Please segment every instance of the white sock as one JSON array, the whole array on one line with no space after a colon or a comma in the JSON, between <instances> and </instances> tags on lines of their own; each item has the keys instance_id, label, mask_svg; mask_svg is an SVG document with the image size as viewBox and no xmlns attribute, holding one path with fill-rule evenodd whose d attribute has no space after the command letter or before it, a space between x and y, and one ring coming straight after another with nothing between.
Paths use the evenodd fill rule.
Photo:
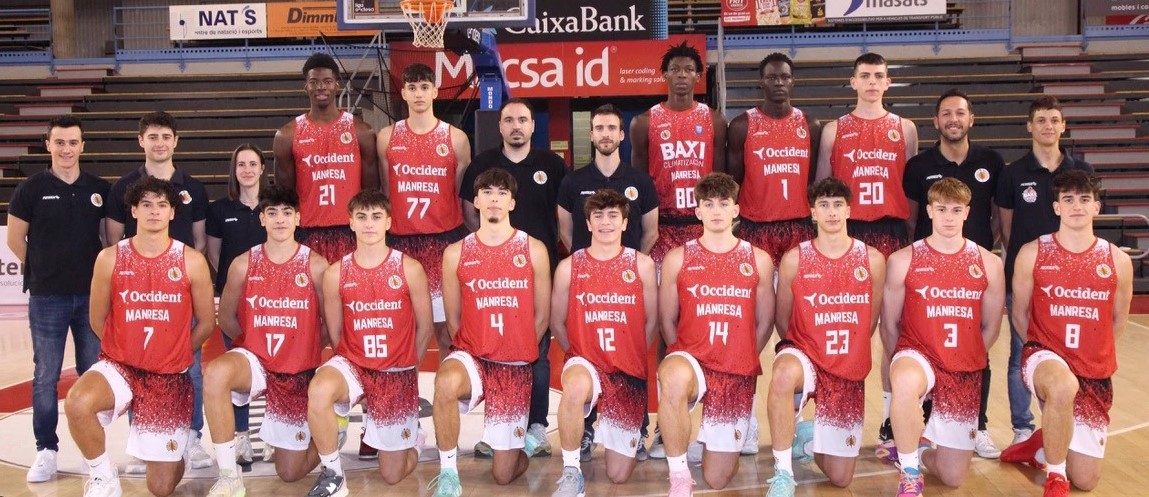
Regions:
<instances>
[{"instance_id":1,"label":"white sock","mask_svg":"<svg viewBox=\"0 0 1149 497\"><path fill-rule=\"evenodd\" d=\"M1063 462L1059 464L1046 463L1046 469L1047 475L1056 473L1062 476L1066 476L1066 462Z\"/></svg>"},{"instance_id":2,"label":"white sock","mask_svg":"<svg viewBox=\"0 0 1149 497\"><path fill-rule=\"evenodd\" d=\"M668 456L667 460L669 468L669 472L673 473L685 471L689 471L687 463L687 456L684 454L680 456Z\"/></svg>"},{"instance_id":3,"label":"white sock","mask_svg":"<svg viewBox=\"0 0 1149 497\"><path fill-rule=\"evenodd\" d=\"M904 469L912 469L916 471L920 471L919 467L920 463L918 452L904 453L898 451L899 464Z\"/></svg>"},{"instance_id":4,"label":"white sock","mask_svg":"<svg viewBox=\"0 0 1149 497\"><path fill-rule=\"evenodd\" d=\"M236 439L234 438L223 443L214 444L215 453L216 459L221 475L226 475L230 476L238 473L238 469L236 453Z\"/></svg>"},{"instance_id":5,"label":"white sock","mask_svg":"<svg viewBox=\"0 0 1149 497\"><path fill-rule=\"evenodd\" d=\"M888 420L890 418L891 400L892 395L891 392L883 391L883 414L884 420Z\"/></svg>"},{"instance_id":6,"label":"white sock","mask_svg":"<svg viewBox=\"0 0 1149 497\"><path fill-rule=\"evenodd\" d=\"M1048 465L1048 462L1045 456L1044 448L1039 448L1036 452L1034 458L1039 464Z\"/></svg>"},{"instance_id":7,"label":"white sock","mask_svg":"<svg viewBox=\"0 0 1149 497\"><path fill-rule=\"evenodd\" d=\"M341 463L340 452L337 450L329 454L319 454L320 462L323 467L330 469L337 475L342 476L344 473Z\"/></svg>"},{"instance_id":8,"label":"white sock","mask_svg":"<svg viewBox=\"0 0 1149 497\"><path fill-rule=\"evenodd\" d=\"M563 449L562 454L564 467L569 467L580 468L580 449L571 450L567 450Z\"/></svg>"},{"instance_id":9,"label":"white sock","mask_svg":"<svg viewBox=\"0 0 1149 497\"><path fill-rule=\"evenodd\" d=\"M793 475L792 460L792 448L788 448L783 450L773 450L773 455L775 459L775 467L777 471L786 471Z\"/></svg>"},{"instance_id":10,"label":"white sock","mask_svg":"<svg viewBox=\"0 0 1149 497\"><path fill-rule=\"evenodd\" d=\"M89 467L90 476L95 477L100 477L103 479L111 479L114 475L114 468L110 462L106 452L93 459L84 459Z\"/></svg>"},{"instance_id":11,"label":"white sock","mask_svg":"<svg viewBox=\"0 0 1149 497\"><path fill-rule=\"evenodd\" d=\"M440 450L440 458L441 470L445 470L449 469L457 471L457 447L447 451Z\"/></svg>"}]
</instances>

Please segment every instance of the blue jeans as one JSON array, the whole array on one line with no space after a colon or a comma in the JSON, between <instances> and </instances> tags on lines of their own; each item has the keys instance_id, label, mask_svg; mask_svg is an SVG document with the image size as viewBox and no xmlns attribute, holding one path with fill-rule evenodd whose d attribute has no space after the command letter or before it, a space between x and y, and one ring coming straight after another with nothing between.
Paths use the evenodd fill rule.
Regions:
<instances>
[{"instance_id":1,"label":"blue jeans","mask_svg":"<svg viewBox=\"0 0 1149 497\"><path fill-rule=\"evenodd\" d=\"M97 361L100 349L100 340L91 329L89 319L89 295L39 296L32 295L29 300L29 319L33 349L34 371L32 400L33 428L37 450L47 449L58 451L59 439L56 432L59 418L58 405L59 394L58 387L69 329L71 330L75 347L76 374L81 375Z\"/></svg>"},{"instance_id":2,"label":"blue jeans","mask_svg":"<svg viewBox=\"0 0 1149 497\"><path fill-rule=\"evenodd\" d=\"M1007 382L1012 426L1014 430L1022 429L1035 430L1034 417L1030 409L1032 396L1022 380L1021 364L1023 343L1012 321L1012 294L1007 294L1006 304L1010 327L1010 353L1008 363Z\"/></svg>"}]
</instances>

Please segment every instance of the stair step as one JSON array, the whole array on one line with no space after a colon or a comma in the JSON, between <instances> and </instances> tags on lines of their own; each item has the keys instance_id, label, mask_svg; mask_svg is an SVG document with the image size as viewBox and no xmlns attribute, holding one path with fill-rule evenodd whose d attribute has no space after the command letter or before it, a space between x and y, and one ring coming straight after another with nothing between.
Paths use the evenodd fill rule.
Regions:
<instances>
[{"instance_id":1,"label":"stair step","mask_svg":"<svg viewBox=\"0 0 1149 497\"><path fill-rule=\"evenodd\" d=\"M1131 139L1136 137L1140 126L1134 122L1127 124L1084 125L1072 125L1069 129L1069 137L1076 140L1085 139Z\"/></svg>"},{"instance_id":2,"label":"stair step","mask_svg":"<svg viewBox=\"0 0 1149 497\"><path fill-rule=\"evenodd\" d=\"M1021 54L1022 59L1029 58L1058 57L1073 57L1080 56L1083 52L1080 44L1033 44L1031 45L1018 45L1017 47Z\"/></svg>"},{"instance_id":3,"label":"stair step","mask_svg":"<svg viewBox=\"0 0 1149 497\"><path fill-rule=\"evenodd\" d=\"M1107 190L1107 194L1125 194L1143 190L1149 193L1149 172L1142 173L1121 173L1117 174L1109 173L1098 173L1103 185Z\"/></svg>"},{"instance_id":4,"label":"stair step","mask_svg":"<svg viewBox=\"0 0 1149 497\"><path fill-rule=\"evenodd\" d=\"M23 116L53 116L71 113L83 109L80 105L65 103L36 103L34 104L17 104L18 113Z\"/></svg>"},{"instance_id":5,"label":"stair step","mask_svg":"<svg viewBox=\"0 0 1149 497\"><path fill-rule=\"evenodd\" d=\"M60 85L54 86L43 86L37 87L40 96L47 97L82 96L92 95L94 86L90 85L76 85L72 86Z\"/></svg>"},{"instance_id":6,"label":"stair step","mask_svg":"<svg viewBox=\"0 0 1149 497\"><path fill-rule=\"evenodd\" d=\"M1103 94L1107 91L1105 84L1100 82L1057 82L1055 83L1043 83L1038 86L1044 94L1060 96L1065 95L1082 95Z\"/></svg>"},{"instance_id":7,"label":"stair step","mask_svg":"<svg viewBox=\"0 0 1149 497\"><path fill-rule=\"evenodd\" d=\"M43 122L0 122L0 136L19 136L43 134L47 126L47 121Z\"/></svg>"},{"instance_id":8,"label":"stair step","mask_svg":"<svg viewBox=\"0 0 1149 497\"><path fill-rule=\"evenodd\" d=\"M1053 63L1046 63L1028 64L1030 71L1035 77L1046 76L1057 76L1082 75L1092 74L1093 70L1092 64L1087 62L1057 62Z\"/></svg>"},{"instance_id":9,"label":"stair step","mask_svg":"<svg viewBox=\"0 0 1149 497\"><path fill-rule=\"evenodd\" d=\"M13 144L4 143L0 143L0 157L7 158L17 158L30 152L28 144L12 143Z\"/></svg>"},{"instance_id":10,"label":"stair step","mask_svg":"<svg viewBox=\"0 0 1149 497\"><path fill-rule=\"evenodd\" d=\"M110 65L78 65L72 66L64 65L55 67L55 77L58 79L78 79L101 78L112 75L114 67Z\"/></svg>"},{"instance_id":11,"label":"stair step","mask_svg":"<svg viewBox=\"0 0 1149 497\"><path fill-rule=\"evenodd\" d=\"M1078 148L1076 152L1083 154L1085 161L1094 164L1132 163L1143 161L1149 153L1149 148L1137 148L1127 147L1125 148Z\"/></svg>"},{"instance_id":12,"label":"stair step","mask_svg":"<svg viewBox=\"0 0 1149 497\"><path fill-rule=\"evenodd\" d=\"M1124 104L1121 102L1076 102L1072 103L1062 103L1064 117L1091 117L1118 116L1122 114Z\"/></svg>"}]
</instances>

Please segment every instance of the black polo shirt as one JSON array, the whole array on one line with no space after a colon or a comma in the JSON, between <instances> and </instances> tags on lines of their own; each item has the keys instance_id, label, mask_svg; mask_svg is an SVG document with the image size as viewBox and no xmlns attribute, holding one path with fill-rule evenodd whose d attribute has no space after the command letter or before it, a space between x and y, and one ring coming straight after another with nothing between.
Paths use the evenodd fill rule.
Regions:
<instances>
[{"instance_id":1,"label":"black polo shirt","mask_svg":"<svg viewBox=\"0 0 1149 497\"><path fill-rule=\"evenodd\" d=\"M110 186L108 182L94 175L82 172L72 185L62 181L48 169L26 179L17 186L10 203L9 214L28 223L27 248L25 259L24 290L36 296L73 295L89 295L95 259L103 247L99 234Z\"/></svg>"},{"instance_id":2,"label":"black polo shirt","mask_svg":"<svg viewBox=\"0 0 1149 497\"><path fill-rule=\"evenodd\" d=\"M221 243L218 271L215 282L217 294L221 292L227 279L227 273L231 263L237 256L266 241L267 235L266 229L261 225L258 212L239 201L224 197L214 201L210 204L206 221L206 232L208 236L220 239Z\"/></svg>"},{"instance_id":3,"label":"black polo shirt","mask_svg":"<svg viewBox=\"0 0 1149 497\"><path fill-rule=\"evenodd\" d=\"M562 183L559 193L559 206L570 212L573 226L571 252L586 248L591 244L591 236L586 224L586 217L583 209L587 198L600 189L609 188L622 193L629 201L628 226L622 237L622 245L640 251L643 235L642 216L658 208L658 200L653 181L650 176L622 162L610 177L604 176L593 162L574 171Z\"/></svg>"},{"instance_id":4,"label":"black polo shirt","mask_svg":"<svg viewBox=\"0 0 1149 497\"><path fill-rule=\"evenodd\" d=\"M1013 210L1012 221L1005 261L1005 267L1007 288L1011 290L1014 260L1021 247L1045 234L1053 233L1058 230L1060 221L1053 209L1054 198L1051 189L1052 180L1054 176L1068 170L1078 169L1093 173L1093 168L1086 162L1075 159L1062 149L1063 160L1053 173L1042 167L1032 151L1004 168L998 182L995 202L1000 208Z\"/></svg>"},{"instance_id":5,"label":"black polo shirt","mask_svg":"<svg viewBox=\"0 0 1149 497\"><path fill-rule=\"evenodd\" d=\"M205 189L201 182L177 169L171 179L184 202L177 206L175 217L168 228L171 237L184 243L190 247L195 247L192 224L206 219L209 200ZM135 236L137 228L136 221L131 215L131 211L124 199L128 187L140 179L146 174L143 166L126 174L112 184L107 204L106 217L124 224L124 238Z\"/></svg>"},{"instance_id":6,"label":"black polo shirt","mask_svg":"<svg viewBox=\"0 0 1149 497\"><path fill-rule=\"evenodd\" d=\"M556 210L559 185L567 173L567 166L563 159L553 152L533 147L522 162L513 162L504 155L502 148L498 147L483 152L474 157L465 172L459 194L460 198L469 202L474 202L474 182L478 175L489 169L498 167L508 170L517 181L517 192L515 196L515 208L510 214L511 225L544 243L550 255L552 268L557 265L557 252L558 232Z\"/></svg>"},{"instance_id":7,"label":"black polo shirt","mask_svg":"<svg viewBox=\"0 0 1149 497\"><path fill-rule=\"evenodd\" d=\"M942 153L938 144L908 160L903 178L903 188L907 197L918 203L915 238L922 239L932 234L932 223L927 213L929 188L938 180L949 177L958 179L970 188L972 195L967 219L963 227L963 235L984 248L991 250L993 245L992 218L993 199L996 192L998 178L1005 164L1001 155L993 150L972 142L965 160L960 164L948 160Z\"/></svg>"}]
</instances>

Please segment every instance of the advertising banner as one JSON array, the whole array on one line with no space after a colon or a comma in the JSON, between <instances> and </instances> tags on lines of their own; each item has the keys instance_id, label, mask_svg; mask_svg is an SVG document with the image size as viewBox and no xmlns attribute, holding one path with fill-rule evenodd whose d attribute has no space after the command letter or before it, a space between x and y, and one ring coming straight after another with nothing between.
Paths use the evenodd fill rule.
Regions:
<instances>
[{"instance_id":1,"label":"advertising banner","mask_svg":"<svg viewBox=\"0 0 1149 497\"><path fill-rule=\"evenodd\" d=\"M534 26L522 28L508 28L498 29L496 37L498 42L532 42L549 41L650 39L650 0L584 0L576 2L568 0L537 0L535 9L536 17Z\"/></svg>"},{"instance_id":2,"label":"advertising banner","mask_svg":"<svg viewBox=\"0 0 1149 497\"><path fill-rule=\"evenodd\" d=\"M1085 16L1135 16L1149 14L1149 1L1145 0L1082 0L1084 12ZM1109 23L1112 24L1131 24L1128 22L1122 23Z\"/></svg>"},{"instance_id":3,"label":"advertising banner","mask_svg":"<svg viewBox=\"0 0 1149 497\"><path fill-rule=\"evenodd\" d=\"M169 6L169 27L170 39L174 41L189 40L239 39L248 38L267 38L266 4L260 3L246 4L180 5Z\"/></svg>"},{"instance_id":4,"label":"advertising banner","mask_svg":"<svg viewBox=\"0 0 1149 497\"><path fill-rule=\"evenodd\" d=\"M721 22L724 26L735 27L762 26L804 25L821 24L825 22L825 0L722 0Z\"/></svg>"},{"instance_id":5,"label":"advertising banner","mask_svg":"<svg viewBox=\"0 0 1149 497\"><path fill-rule=\"evenodd\" d=\"M826 0L826 17L828 23L894 22L912 22L923 21L944 20L946 15L947 0Z\"/></svg>"},{"instance_id":6,"label":"advertising banner","mask_svg":"<svg viewBox=\"0 0 1149 497\"><path fill-rule=\"evenodd\" d=\"M267 38L313 38L322 35L327 37L346 36L373 36L376 31L366 30L353 30L339 31L337 26L335 2L320 2L266 3L266 10Z\"/></svg>"},{"instance_id":7,"label":"advertising banner","mask_svg":"<svg viewBox=\"0 0 1149 497\"><path fill-rule=\"evenodd\" d=\"M26 305L28 301L28 294L23 292L23 265L11 250L5 242L0 248L0 305ZM0 226L0 239L7 240L7 226Z\"/></svg>"}]
</instances>

